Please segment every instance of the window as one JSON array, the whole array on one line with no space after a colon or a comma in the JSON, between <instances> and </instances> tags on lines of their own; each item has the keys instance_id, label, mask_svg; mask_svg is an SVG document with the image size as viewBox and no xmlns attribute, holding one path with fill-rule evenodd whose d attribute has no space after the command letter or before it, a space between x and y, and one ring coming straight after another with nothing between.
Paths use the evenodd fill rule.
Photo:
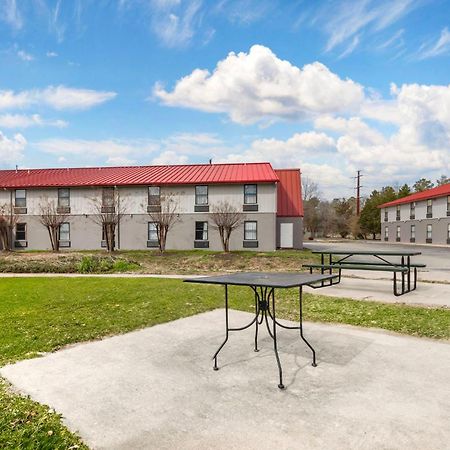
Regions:
<instances>
[{"instance_id":1,"label":"window","mask_svg":"<svg viewBox=\"0 0 450 450\"><path fill-rule=\"evenodd\" d=\"M396 240L399 241L400 241L401 233L401 227L399 226L397 226L396 233Z\"/></svg>"},{"instance_id":2,"label":"window","mask_svg":"<svg viewBox=\"0 0 450 450\"><path fill-rule=\"evenodd\" d=\"M412 224L410 230L410 236L411 240L415 241L415 226L416 225Z\"/></svg>"},{"instance_id":3,"label":"window","mask_svg":"<svg viewBox=\"0 0 450 450\"><path fill-rule=\"evenodd\" d=\"M389 235L389 229L386 225L385 230L384 237L385 241L388 241Z\"/></svg>"},{"instance_id":4,"label":"window","mask_svg":"<svg viewBox=\"0 0 450 450\"><path fill-rule=\"evenodd\" d=\"M195 189L195 204L198 205L208 205L208 186L196 186Z\"/></svg>"},{"instance_id":5,"label":"window","mask_svg":"<svg viewBox=\"0 0 450 450\"><path fill-rule=\"evenodd\" d=\"M148 189L148 205L155 206L160 206L161 202L160 195L160 187L158 186L150 186Z\"/></svg>"},{"instance_id":6,"label":"window","mask_svg":"<svg viewBox=\"0 0 450 450\"><path fill-rule=\"evenodd\" d=\"M410 219L415 219L415 210L416 204L417 203L413 202L411 203L410 204Z\"/></svg>"},{"instance_id":7,"label":"window","mask_svg":"<svg viewBox=\"0 0 450 450\"><path fill-rule=\"evenodd\" d=\"M427 218L431 218L432 216L432 211L433 201L432 199L428 199L427 202L427 211L426 216Z\"/></svg>"},{"instance_id":8,"label":"window","mask_svg":"<svg viewBox=\"0 0 450 450\"><path fill-rule=\"evenodd\" d=\"M26 235L26 223L18 223L16 224L16 228L15 237L16 241L25 241L27 240Z\"/></svg>"},{"instance_id":9,"label":"window","mask_svg":"<svg viewBox=\"0 0 450 450\"><path fill-rule=\"evenodd\" d=\"M388 221L388 210L389 209L385 208L384 213L384 221Z\"/></svg>"},{"instance_id":10,"label":"window","mask_svg":"<svg viewBox=\"0 0 450 450\"><path fill-rule=\"evenodd\" d=\"M450 195L448 196L447 197L447 216L450 216Z\"/></svg>"},{"instance_id":11,"label":"window","mask_svg":"<svg viewBox=\"0 0 450 450\"><path fill-rule=\"evenodd\" d=\"M449 222L447 229L447 243L450 243L450 224Z\"/></svg>"},{"instance_id":12,"label":"window","mask_svg":"<svg viewBox=\"0 0 450 450\"><path fill-rule=\"evenodd\" d=\"M248 184L244 185L244 204L257 204L257 185L255 184Z\"/></svg>"},{"instance_id":13,"label":"window","mask_svg":"<svg viewBox=\"0 0 450 450\"><path fill-rule=\"evenodd\" d=\"M104 187L102 193L102 206L105 207L114 207L114 188L112 187Z\"/></svg>"},{"instance_id":14,"label":"window","mask_svg":"<svg viewBox=\"0 0 450 450\"><path fill-rule=\"evenodd\" d=\"M62 241L70 241L70 224L66 222L65 223L61 223L59 229L59 240Z\"/></svg>"},{"instance_id":15,"label":"window","mask_svg":"<svg viewBox=\"0 0 450 450\"><path fill-rule=\"evenodd\" d=\"M431 243L432 241L432 225L430 224L427 225L427 230L426 239L427 243Z\"/></svg>"},{"instance_id":16,"label":"window","mask_svg":"<svg viewBox=\"0 0 450 450\"><path fill-rule=\"evenodd\" d=\"M396 210L396 220L399 221L400 219L400 205L397 205Z\"/></svg>"},{"instance_id":17,"label":"window","mask_svg":"<svg viewBox=\"0 0 450 450\"><path fill-rule=\"evenodd\" d=\"M244 224L244 240L257 240L257 222L255 221L245 221Z\"/></svg>"},{"instance_id":18,"label":"window","mask_svg":"<svg viewBox=\"0 0 450 450\"><path fill-rule=\"evenodd\" d=\"M15 190L15 204L14 204L16 208L26 208L26 190L22 189L17 189L19 190Z\"/></svg>"},{"instance_id":19,"label":"window","mask_svg":"<svg viewBox=\"0 0 450 450\"><path fill-rule=\"evenodd\" d=\"M62 188L58 189L58 207L61 208L69 208L70 206L70 189L66 188Z\"/></svg>"},{"instance_id":20,"label":"window","mask_svg":"<svg viewBox=\"0 0 450 450\"><path fill-rule=\"evenodd\" d=\"M208 222L204 221L202 222L196 222L195 225L195 240L200 241L207 241L208 239Z\"/></svg>"},{"instance_id":21,"label":"window","mask_svg":"<svg viewBox=\"0 0 450 450\"><path fill-rule=\"evenodd\" d=\"M148 241L158 241L158 224L155 222L149 222L148 225Z\"/></svg>"}]
</instances>

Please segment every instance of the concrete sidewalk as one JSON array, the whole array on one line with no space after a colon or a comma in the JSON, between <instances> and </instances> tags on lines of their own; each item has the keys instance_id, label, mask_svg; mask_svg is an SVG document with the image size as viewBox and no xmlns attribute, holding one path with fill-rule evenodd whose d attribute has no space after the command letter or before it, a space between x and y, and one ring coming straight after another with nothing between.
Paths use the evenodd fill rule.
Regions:
<instances>
[{"instance_id":1,"label":"concrete sidewalk","mask_svg":"<svg viewBox=\"0 0 450 450\"><path fill-rule=\"evenodd\" d=\"M450 440L450 343L407 337L346 326L305 323L304 331L318 352L318 367L311 367L311 355L295 331L279 330L279 345L287 389L281 392L277 387L278 373L271 342L266 332L261 334L259 353L253 353L253 330L233 333L219 358L220 371L213 371L210 358L224 337L224 310L218 310L95 342L78 345L38 359L23 361L0 369L0 373L22 392L62 413L68 426L75 431L94 449L335 449L448 449ZM253 316L247 313L231 311L231 325L244 325Z\"/></svg>"}]
</instances>

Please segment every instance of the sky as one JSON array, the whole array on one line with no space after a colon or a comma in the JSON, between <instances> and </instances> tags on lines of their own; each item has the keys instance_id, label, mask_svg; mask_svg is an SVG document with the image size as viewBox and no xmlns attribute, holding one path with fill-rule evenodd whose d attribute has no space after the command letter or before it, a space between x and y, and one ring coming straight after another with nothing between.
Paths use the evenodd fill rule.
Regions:
<instances>
[{"instance_id":1,"label":"sky","mask_svg":"<svg viewBox=\"0 0 450 450\"><path fill-rule=\"evenodd\" d=\"M304 177L317 183L324 198L353 195L356 171L362 170L363 194L385 185L412 183L423 176L435 180L443 174L450 175L450 0L216 0L0 0L0 168L78 167L112 165L167 164L270 161L275 168L300 167Z\"/></svg>"}]
</instances>

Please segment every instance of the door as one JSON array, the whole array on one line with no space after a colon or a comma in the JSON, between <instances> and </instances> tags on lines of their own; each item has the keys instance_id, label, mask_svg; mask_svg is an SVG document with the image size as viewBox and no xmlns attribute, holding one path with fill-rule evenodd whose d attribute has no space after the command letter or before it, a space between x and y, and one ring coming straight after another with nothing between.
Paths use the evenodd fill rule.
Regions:
<instances>
[{"instance_id":1,"label":"door","mask_svg":"<svg viewBox=\"0 0 450 450\"><path fill-rule=\"evenodd\" d=\"M283 248L293 248L293 223L281 223L280 226L280 247Z\"/></svg>"}]
</instances>

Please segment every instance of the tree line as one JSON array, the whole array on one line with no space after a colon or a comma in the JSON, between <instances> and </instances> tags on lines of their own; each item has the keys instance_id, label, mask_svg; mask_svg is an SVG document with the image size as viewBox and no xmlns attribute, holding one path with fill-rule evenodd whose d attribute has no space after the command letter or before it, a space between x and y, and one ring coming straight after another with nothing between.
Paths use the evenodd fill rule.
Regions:
<instances>
[{"instance_id":1,"label":"tree line","mask_svg":"<svg viewBox=\"0 0 450 450\"><path fill-rule=\"evenodd\" d=\"M378 190L373 190L368 197L362 199L362 208L359 218L356 214L356 198L352 196L348 198L336 198L331 201L321 199L318 185L306 177L302 181L302 185L304 208L304 227L312 240L318 235L325 237L338 236L345 238L351 236L355 238L366 238L370 236L374 240L381 230L381 225L379 205L419 192L442 185L450 183L450 178L443 174L435 183L423 177L410 186L406 184L399 186L385 186Z\"/></svg>"}]
</instances>

